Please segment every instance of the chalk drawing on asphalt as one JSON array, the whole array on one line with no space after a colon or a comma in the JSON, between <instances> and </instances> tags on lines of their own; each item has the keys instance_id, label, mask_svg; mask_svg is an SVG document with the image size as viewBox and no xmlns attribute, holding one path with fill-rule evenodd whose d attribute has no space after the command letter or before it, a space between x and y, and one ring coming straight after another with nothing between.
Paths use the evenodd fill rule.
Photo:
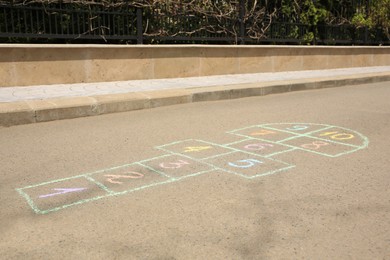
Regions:
<instances>
[{"instance_id":1,"label":"chalk drawing on asphalt","mask_svg":"<svg viewBox=\"0 0 390 260\"><path fill-rule=\"evenodd\" d=\"M72 192L77 192L82 191L88 188L53 188L52 190L56 192L48 194L42 195L40 195L39 198L44 198L56 196Z\"/></svg>"},{"instance_id":2,"label":"chalk drawing on asphalt","mask_svg":"<svg viewBox=\"0 0 390 260\"><path fill-rule=\"evenodd\" d=\"M323 156L334 158L358 151L367 147L369 142L367 137L351 129L324 124L302 123L267 123L269 124L254 125L226 132L240 138L240 140L225 144L219 144L203 140L189 139L174 142L154 147L166 153L160 156L66 178L49 181L16 189L19 194L24 198L36 214L44 214L109 197L122 195L162 185L178 182L184 179L219 171L241 177L249 180L286 171L297 166L275 159L277 155L288 153L292 154L296 151L301 151Z\"/></svg>"}]
</instances>

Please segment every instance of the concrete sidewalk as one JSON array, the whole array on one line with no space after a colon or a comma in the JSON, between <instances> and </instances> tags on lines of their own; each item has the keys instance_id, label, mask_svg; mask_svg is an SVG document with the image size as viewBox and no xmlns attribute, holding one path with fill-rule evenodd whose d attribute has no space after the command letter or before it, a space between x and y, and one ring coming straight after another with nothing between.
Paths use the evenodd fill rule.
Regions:
<instances>
[{"instance_id":1,"label":"concrete sidewalk","mask_svg":"<svg viewBox=\"0 0 390 260\"><path fill-rule=\"evenodd\" d=\"M0 88L0 126L6 126L72 118L150 108L169 105L203 101L207 101L256 96L300 90L305 90L376 82L381 81L390 81L390 66L382 66L380 67L366 67L324 70L296 71L272 73L241 74L216 76L128 81L70 84L63 84L21 87L6 87Z\"/></svg>"}]
</instances>

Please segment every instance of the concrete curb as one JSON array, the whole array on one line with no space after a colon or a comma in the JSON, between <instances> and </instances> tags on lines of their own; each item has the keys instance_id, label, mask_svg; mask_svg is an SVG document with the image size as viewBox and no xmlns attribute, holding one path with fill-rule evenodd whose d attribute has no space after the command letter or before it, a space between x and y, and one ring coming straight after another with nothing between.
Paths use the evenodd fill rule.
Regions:
<instances>
[{"instance_id":1,"label":"concrete curb","mask_svg":"<svg viewBox=\"0 0 390 260\"><path fill-rule=\"evenodd\" d=\"M254 83L183 89L115 94L84 97L75 97L25 101L8 103L0 103L0 126L9 126L57 120L99 115L111 113L153 108L164 106L196 102L234 99L255 96L262 96L272 94L283 93L292 91L307 90L363 84L387 81L390 81L390 72L384 72L382 73L375 73L358 75L296 80L265 82L266 83Z\"/></svg>"}]
</instances>

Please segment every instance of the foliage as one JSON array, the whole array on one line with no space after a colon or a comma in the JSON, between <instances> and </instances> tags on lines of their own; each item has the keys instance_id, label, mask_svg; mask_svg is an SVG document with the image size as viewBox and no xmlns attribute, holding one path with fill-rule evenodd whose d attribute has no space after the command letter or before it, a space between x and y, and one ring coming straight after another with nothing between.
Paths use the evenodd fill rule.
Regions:
<instances>
[{"instance_id":1,"label":"foliage","mask_svg":"<svg viewBox=\"0 0 390 260\"><path fill-rule=\"evenodd\" d=\"M10 3L14 6L40 6L51 7L66 6L78 10L90 10L88 30L82 33L89 33L99 31L104 35L110 33L110 28L102 26L96 27L94 22L97 18L92 14L93 9L106 10L129 10L129 8L142 8L142 14L144 18L143 35L151 37L183 36L188 37L202 37L206 34L221 37L232 37L237 40L244 35L255 41L259 41L269 38L285 38L307 43L315 42L321 35L320 26L351 26L357 30L361 28L367 28L381 31L390 41L390 0L276 0L272 1L268 0L5 0L0 0L0 7ZM66 30L70 25L74 26L70 14L62 14L60 29ZM126 25L124 20L116 22L128 31L130 25ZM0 33L2 20L6 19L0 11ZM240 26L244 23L244 27Z\"/></svg>"}]
</instances>

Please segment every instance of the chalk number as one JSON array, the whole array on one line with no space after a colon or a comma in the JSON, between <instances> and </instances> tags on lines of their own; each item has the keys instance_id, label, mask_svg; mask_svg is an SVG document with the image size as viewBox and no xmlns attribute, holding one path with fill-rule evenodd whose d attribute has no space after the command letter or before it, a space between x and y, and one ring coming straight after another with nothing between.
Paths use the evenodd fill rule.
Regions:
<instances>
[{"instance_id":1,"label":"chalk number","mask_svg":"<svg viewBox=\"0 0 390 260\"><path fill-rule=\"evenodd\" d=\"M177 162L173 162L167 163L164 162L159 164L160 167L166 169L177 169L183 167L185 165L189 165L190 163L186 161L182 160L178 160Z\"/></svg>"},{"instance_id":2,"label":"chalk number","mask_svg":"<svg viewBox=\"0 0 390 260\"><path fill-rule=\"evenodd\" d=\"M240 168L248 168L252 167L257 164L261 164L264 162L254 159L248 159L244 160L239 160L233 163L234 162L229 162L228 165L233 167Z\"/></svg>"},{"instance_id":3,"label":"chalk number","mask_svg":"<svg viewBox=\"0 0 390 260\"><path fill-rule=\"evenodd\" d=\"M308 126L302 125L295 125L289 128L287 128L287 130L294 131L300 131L305 130L309 127Z\"/></svg>"},{"instance_id":4,"label":"chalk number","mask_svg":"<svg viewBox=\"0 0 390 260\"><path fill-rule=\"evenodd\" d=\"M252 144L249 144L243 147L248 150L252 150L257 151L265 149L267 147L273 147L273 145L272 144L264 143L256 143Z\"/></svg>"},{"instance_id":5,"label":"chalk number","mask_svg":"<svg viewBox=\"0 0 390 260\"><path fill-rule=\"evenodd\" d=\"M337 140L346 140L354 138L354 135L345 133L340 133L336 131L334 132L329 132L321 133L320 136L328 136L332 139Z\"/></svg>"}]
</instances>

